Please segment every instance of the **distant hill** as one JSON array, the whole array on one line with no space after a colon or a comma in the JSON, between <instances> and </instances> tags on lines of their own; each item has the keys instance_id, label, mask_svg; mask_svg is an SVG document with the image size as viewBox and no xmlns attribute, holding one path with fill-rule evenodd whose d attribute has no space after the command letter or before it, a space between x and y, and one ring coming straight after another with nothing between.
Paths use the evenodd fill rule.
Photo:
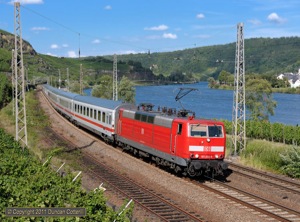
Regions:
<instances>
[{"instance_id":1,"label":"distant hill","mask_svg":"<svg viewBox=\"0 0 300 222\"><path fill-rule=\"evenodd\" d=\"M191 74L197 77L206 76L204 77L211 76L215 77L219 75L220 71L224 70L234 74L235 66L235 58L236 42L228 44L200 47L176 51L172 52L119 55L117 60L126 61L133 60L141 63L144 67L151 68L155 74L169 75L175 72L181 72L187 74ZM245 73L248 74L252 73L263 74L279 74L285 72L296 72L300 67L300 37L283 37L281 38L259 38L245 39L244 45L245 49Z\"/></svg>"},{"instance_id":2,"label":"distant hill","mask_svg":"<svg viewBox=\"0 0 300 222\"><path fill-rule=\"evenodd\" d=\"M175 51L171 52L130 54L122 55L118 55L118 73L120 77L124 75L133 80L143 80L150 81L155 80L178 81L194 81L205 80L211 76L216 78L222 70L234 73L235 65L235 52L236 42L228 44L200 47ZM24 65L28 73L29 79L44 77L49 77L58 78L59 70L63 79L66 78L66 69L69 68L70 80L78 81L80 72L80 63L82 65L86 84L95 84L101 75L108 74L112 74L113 66L113 55L109 56L84 57L80 59L76 58L61 58L40 54L35 51L28 41L23 41ZM245 59L246 75L255 73L272 75L287 72L296 72L300 66L300 37L285 37L283 38L254 38L245 40ZM11 60L11 51L14 47L14 35L0 29L0 72L10 72Z\"/></svg>"}]
</instances>

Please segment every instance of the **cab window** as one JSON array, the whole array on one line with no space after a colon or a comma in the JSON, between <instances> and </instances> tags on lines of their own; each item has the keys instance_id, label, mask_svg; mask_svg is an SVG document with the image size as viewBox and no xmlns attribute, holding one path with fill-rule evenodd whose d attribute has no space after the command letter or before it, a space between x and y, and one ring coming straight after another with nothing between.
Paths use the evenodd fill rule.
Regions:
<instances>
[{"instance_id":1,"label":"cab window","mask_svg":"<svg viewBox=\"0 0 300 222\"><path fill-rule=\"evenodd\" d=\"M182 133L182 124L178 124L177 133L179 135L183 134Z\"/></svg>"},{"instance_id":2,"label":"cab window","mask_svg":"<svg viewBox=\"0 0 300 222\"><path fill-rule=\"evenodd\" d=\"M212 126L208 126L209 136L210 137L223 137L223 135L222 126L219 126L216 125Z\"/></svg>"},{"instance_id":3,"label":"cab window","mask_svg":"<svg viewBox=\"0 0 300 222\"><path fill-rule=\"evenodd\" d=\"M195 137L207 137L207 126L198 124L192 124L194 125L190 125L190 136Z\"/></svg>"}]
</instances>

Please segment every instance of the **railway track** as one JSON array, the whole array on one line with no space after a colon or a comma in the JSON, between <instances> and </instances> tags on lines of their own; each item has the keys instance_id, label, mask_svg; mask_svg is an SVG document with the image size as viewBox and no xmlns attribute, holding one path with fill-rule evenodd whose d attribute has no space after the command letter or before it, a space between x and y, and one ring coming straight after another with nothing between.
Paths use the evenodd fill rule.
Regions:
<instances>
[{"instance_id":1,"label":"railway track","mask_svg":"<svg viewBox=\"0 0 300 222\"><path fill-rule=\"evenodd\" d=\"M173 222L202 222L206 220L194 212L189 212L184 209L170 199L168 199L152 190L150 190L146 187L139 184L123 174L118 172L104 163L101 162L90 154L83 153L80 159L79 164L91 174L98 179L103 182L105 187L108 191L115 192L122 195L124 199L132 199L134 203L146 210L157 217L160 221ZM72 151L77 149L76 144L66 138L59 136L62 139L67 140L69 144L67 151Z\"/></svg>"},{"instance_id":2,"label":"railway track","mask_svg":"<svg viewBox=\"0 0 300 222\"><path fill-rule=\"evenodd\" d=\"M127 177L123 175L111 168L104 164L100 162L92 156L85 153L81 160L86 168L87 167L90 173L101 180L106 184L106 189L112 189L122 194L125 198L132 199L136 204L150 212L155 215L162 221L182 222L193 221L205 221L201 216L183 209L169 199L164 198L162 195L156 193L152 190L150 190Z\"/></svg>"},{"instance_id":3,"label":"railway track","mask_svg":"<svg viewBox=\"0 0 300 222\"><path fill-rule=\"evenodd\" d=\"M213 182L198 183L195 181L193 182L206 189L223 197L232 201L238 205L241 205L251 209L251 211L257 211L261 217L265 218L269 221L300 221L300 208L297 210L288 208L283 205L273 202L261 197L232 186L228 183L211 178L208 178ZM292 193L293 194L300 195L300 183L295 182L282 178L278 176L256 170L233 163L229 163L229 168L235 173L240 174L249 178L252 179L258 180L272 186Z\"/></svg>"},{"instance_id":4,"label":"railway track","mask_svg":"<svg viewBox=\"0 0 300 222\"><path fill-rule=\"evenodd\" d=\"M204 184L198 184L201 186L223 197L233 201L238 204L246 207L251 209L257 213L262 217L267 219L269 221L300 221L300 212L288 208L284 206L270 201L261 197L252 194L241 189L239 189L219 181L215 180L214 179L213 183L209 182L205 182Z\"/></svg>"},{"instance_id":5,"label":"railway track","mask_svg":"<svg viewBox=\"0 0 300 222\"><path fill-rule=\"evenodd\" d=\"M102 163L94 157L84 151L80 159L81 166L85 168L91 174L98 179L104 183L105 188L109 191L114 192L123 196L123 199L132 199L134 203L153 215L160 219L158 221L177 222L198 222L207 221L202 217L194 212L190 212L184 209L180 205L175 203L170 199L166 198L160 194L154 192L154 190L150 190L146 187L141 185L122 174L111 168L107 165ZM57 136L63 140L68 142L68 147L66 147L66 152L70 152L78 149L77 145L75 144L69 139L57 134ZM88 136L94 140L92 141L98 142L100 139L92 135L86 134ZM62 120L69 124L73 127L79 129L67 121L67 120L60 116ZM48 104L51 109L53 109L51 105L49 104L47 99L43 95L43 98ZM51 139L47 142L52 143L56 143Z\"/></svg>"},{"instance_id":6,"label":"railway track","mask_svg":"<svg viewBox=\"0 0 300 222\"><path fill-rule=\"evenodd\" d=\"M300 183L295 181L290 180L271 174L254 169L236 164L234 163L229 163L229 168L236 174L238 174L251 179L258 180L262 182L285 191L290 192L297 195L300 195Z\"/></svg>"}]
</instances>

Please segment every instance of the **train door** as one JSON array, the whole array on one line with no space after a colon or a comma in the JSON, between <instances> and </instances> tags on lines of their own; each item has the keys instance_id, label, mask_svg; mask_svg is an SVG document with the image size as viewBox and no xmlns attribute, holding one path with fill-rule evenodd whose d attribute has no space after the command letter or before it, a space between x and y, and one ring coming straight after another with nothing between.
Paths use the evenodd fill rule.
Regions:
<instances>
[{"instance_id":1,"label":"train door","mask_svg":"<svg viewBox=\"0 0 300 222\"><path fill-rule=\"evenodd\" d=\"M182 123L174 122L172 124L172 137L171 148L170 150L171 154L176 154L176 150L179 148L182 143L183 133L183 125Z\"/></svg>"}]
</instances>

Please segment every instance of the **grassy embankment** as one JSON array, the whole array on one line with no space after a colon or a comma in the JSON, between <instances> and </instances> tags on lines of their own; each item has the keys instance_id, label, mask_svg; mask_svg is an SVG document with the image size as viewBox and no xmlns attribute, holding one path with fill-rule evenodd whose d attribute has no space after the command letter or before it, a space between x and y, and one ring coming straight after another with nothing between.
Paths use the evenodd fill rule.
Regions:
<instances>
[{"instance_id":1,"label":"grassy embankment","mask_svg":"<svg viewBox=\"0 0 300 222\"><path fill-rule=\"evenodd\" d=\"M246 148L239 158L240 163L259 169L271 171L277 173L282 173L281 168L284 164L280 155L285 154L293 149L293 145L288 145L261 140L252 139L248 139ZM48 146L43 146L44 140L49 134L45 129L50 126L50 120L39 106L37 98L35 96L35 92L29 92L26 97L27 114L28 134L28 145L31 151L41 159L47 158L53 150L60 150L59 146L50 147ZM14 135L14 127L15 121L13 115L12 103L0 111L0 127L5 129L9 134ZM227 158L232 152L231 137L228 135L227 142ZM62 154L59 158L69 158L66 154Z\"/></svg>"},{"instance_id":2,"label":"grassy embankment","mask_svg":"<svg viewBox=\"0 0 300 222\"><path fill-rule=\"evenodd\" d=\"M282 172L281 168L284 164L280 155L285 155L292 150L293 145L289 145L262 140L254 139L248 139L246 143L246 147L244 151L239 157L240 163L249 166L253 167L257 169L269 171L276 173L281 174ZM228 157L234 152L231 139L229 135L227 138L227 149L226 156Z\"/></svg>"},{"instance_id":3,"label":"grassy embankment","mask_svg":"<svg viewBox=\"0 0 300 222\"><path fill-rule=\"evenodd\" d=\"M80 157L80 151L74 151L77 153L70 153L62 152L64 145L65 145L63 141L54 139L49 137L51 134L49 117L45 115L44 111L42 109L39 105L39 102L36 96L36 91L31 91L28 93L26 93L26 101L27 127L28 147L30 152L37 156L39 160L44 161L50 157L48 156L53 156L50 162L58 168L63 162L67 161L69 166L65 165L66 170L71 170L69 169L78 170L79 168L76 159ZM11 103L0 111L0 128L3 128L9 134L15 136L15 118L13 114L13 104ZM46 141L51 141L50 144Z\"/></svg>"}]
</instances>

